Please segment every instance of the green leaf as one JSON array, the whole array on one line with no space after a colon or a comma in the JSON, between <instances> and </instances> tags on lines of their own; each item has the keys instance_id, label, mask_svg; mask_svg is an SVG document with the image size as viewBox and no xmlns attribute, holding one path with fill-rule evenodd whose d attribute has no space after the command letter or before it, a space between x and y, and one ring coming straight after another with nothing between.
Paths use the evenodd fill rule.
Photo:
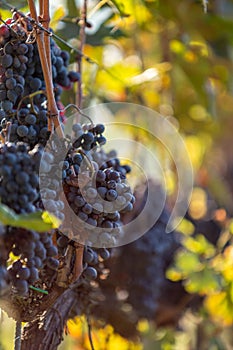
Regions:
<instances>
[{"instance_id":1,"label":"green leaf","mask_svg":"<svg viewBox=\"0 0 233 350\"><path fill-rule=\"evenodd\" d=\"M201 263L197 254L190 252L182 251L177 255L175 264L176 266L184 275L189 274L194 272L199 271L203 268L203 264Z\"/></svg>"},{"instance_id":2,"label":"green leaf","mask_svg":"<svg viewBox=\"0 0 233 350\"><path fill-rule=\"evenodd\" d=\"M115 0L111 0L111 1L119 12L122 17L129 17L130 15L130 14L126 12L125 7L125 2L123 1Z\"/></svg>"},{"instance_id":3,"label":"green leaf","mask_svg":"<svg viewBox=\"0 0 233 350\"><path fill-rule=\"evenodd\" d=\"M16 221L17 220L17 216L14 212L13 210L12 210L8 207L6 205L0 204L0 222L5 225L10 225Z\"/></svg>"},{"instance_id":4,"label":"green leaf","mask_svg":"<svg viewBox=\"0 0 233 350\"><path fill-rule=\"evenodd\" d=\"M196 272L190 275L188 280L185 283L185 289L190 293L199 293L202 295L208 294L218 290L219 286L217 275L210 269L206 268L202 271Z\"/></svg>"},{"instance_id":5,"label":"green leaf","mask_svg":"<svg viewBox=\"0 0 233 350\"><path fill-rule=\"evenodd\" d=\"M66 3L68 11L68 15L72 17L76 16L77 14L78 16L78 11L76 5L75 0L67 0Z\"/></svg>"},{"instance_id":6,"label":"green leaf","mask_svg":"<svg viewBox=\"0 0 233 350\"><path fill-rule=\"evenodd\" d=\"M16 223L18 227L21 227L32 230L35 230L39 232L43 232L48 231L52 229L57 228L59 227L61 223L59 219L58 219L53 215L47 212L36 212L30 214L18 215L17 221Z\"/></svg>"},{"instance_id":7,"label":"green leaf","mask_svg":"<svg viewBox=\"0 0 233 350\"><path fill-rule=\"evenodd\" d=\"M61 223L59 219L58 219L53 215L47 212L41 212L39 211L34 213L28 214L23 214L19 215L15 213L15 212L5 205L0 204L0 222L4 225L8 225L8 226L24 228L30 230L34 230L38 232L45 232L55 228L59 227Z\"/></svg>"},{"instance_id":8,"label":"green leaf","mask_svg":"<svg viewBox=\"0 0 233 350\"><path fill-rule=\"evenodd\" d=\"M57 24L59 24L59 23L65 15L65 11L63 6L59 6L56 10L53 15L50 23L50 27L54 30L56 29Z\"/></svg>"},{"instance_id":9,"label":"green leaf","mask_svg":"<svg viewBox=\"0 0 233 350\"><path fill-rule=\"evenodd\" d=\"M209 258L210 257L212 257L215 253L215 247L201 234L199 234L194 237L186 237L182 243L185 248L190 251L199 255L203 255Z\"/></svg>"},{"instance_id":10,"label":"green leaf","mask_svg":"<svg viewBox=\"0 0 233 350\"><path fill-rule=\"evenodd\" d=\"M93 34L87 34L86 39L86 43L90 45L95 46L104 45L106 40L106 38L117 39L118 39L125 36L125 35L122 30L118 29L113 31L113 26L106 25L104 22L99 28L98 31Z\"/></svg>"}]
</instances>

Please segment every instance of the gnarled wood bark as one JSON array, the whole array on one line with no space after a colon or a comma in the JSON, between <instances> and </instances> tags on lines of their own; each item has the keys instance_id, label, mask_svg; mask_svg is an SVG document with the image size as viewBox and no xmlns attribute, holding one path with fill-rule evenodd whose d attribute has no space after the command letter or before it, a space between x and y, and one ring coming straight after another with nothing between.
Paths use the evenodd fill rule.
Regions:
<instances>
[{"instance_id":1,"label":"gnarled wood bark","mask_svg":"<svg viewBox=\"0 0 233 350\"><path fill-rule=\"evenodd\" d=\"M74 303L76 297L75 292L71 289L67 289L55 302L53 306L37 317L26 325L23 330L22 337L21 350L56 350L59 345L63 339L63 332L67 317Z\"/></svg>"}]
</instances>

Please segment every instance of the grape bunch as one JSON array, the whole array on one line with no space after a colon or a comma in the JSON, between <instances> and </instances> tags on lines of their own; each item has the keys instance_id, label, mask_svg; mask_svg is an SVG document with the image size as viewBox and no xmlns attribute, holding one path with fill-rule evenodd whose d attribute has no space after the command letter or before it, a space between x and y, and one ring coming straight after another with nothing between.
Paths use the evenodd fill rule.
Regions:
<instances>
[{"instance_id":1,"label":"grape bunch","mask_svg":"<svg viewBox=\"0 0 233 350\"><path fill-rule=\"evenodd\" d=\"M110 254L109 250L105 248L101 248L97 249L92 247L86 246L84 247L83 260L83 272L79 284L83 283L81 282L87 283L91 281L96 279L98 275L98 272L101 272L99 266L100 263L109 259L110 258ZM57 236L57 240L58 252L62 255L64 255L67 248L69 244L73 245L74 242L71 240L61 232L60 233L58 229Z\"/></svg>"},{"instance_id":2,"label":"grape bunch","mask_svg":"<svg viewBox=\"0 0 233 350\"><path fill-rule=\"evenodd\" d=\"M122 165L115 151L106 153L103 148L107 141L104 135L105 128L103 124L73 124L72 134L60 139L57 134L48 132L48 110L44 78L38 48L31 21L28 16L21 16L19 12L14 12L12 18L0 27L0 196L1 202L19 215L35 215L45 210L62 221L62 226L55 231L39 233L33 230L0 225L0 295L9 294L12 301L23 300L29 302L35 300L34 288L42 290L51 288L58 275L58 269L66 257L66 252L70 245L74 247L81 236L81 242L84 246L83 261L83 271L79 281L81 285L91 286L93 280L97 280L105 271L104 263L110 256L109 246L116 246L123 234L122 214L132 211L135 198L127 181L127 176L131 169L128 165ZM62 129L66 117L60 95L64 89L70 89L80 78L77 72L69 71L70 54L59 47L50 36L51 68L55 99L58 109L63 111L60 116ZM72 232L66 232L63 228L67 223ZM74 216L75 220L70 220L70 211Z\"/></svg>"},{"instance_id":3,"label":"grape bunch","mask_svg":"<svg viewBox=\"0 0 233 350\"><path fill-rule=\"evenodd\" d=\"M75 305L71 313L70 318L81 313L86 314L85 305L93 316L107 323L112 325L115 331L125 337L129 338L137 334L137 324L140 319L157 320L157 316L160 312L161 300L172 300L178 296L168 295L173 290L177 291L166 278L166 269L171 263L175 252L180 246L178 234L176 232L166 233L166 228L169 218L169 213L165 207L157 221L150 230L137 240L131 243L113 250L110 259L104 262L105 270L110 270L109 278L97 278L96 282L98 286L94 285L83 284L77 287L77 292L80 298L83 302L84 308L80 310L80 305ZM93 295L93 303L88 305L87 295ZM141 191L139 186L138 190L135 195L138 200ZM184 296L184 292L178 284L178 291ZM146 192L144 198L146 201ZM159 191L156 189L155 194Z\"/></svg>"},{"instance_id":4,"label":"grape bunch","mask_svg":"<svg viewBox=\"0 0 233 350\"><path fill-rule=\"evenodd\" d=\"M39 178L35 171L35 164L29 154L27 153L28 149L26 145L22 143L15 144L11 143L4 144L0 144L0 192L1 202L11 208L17 213L28 213L36 211L35 203L38 198L38 192Z\"/></svg>"},{"instance_id":5,"label":"grape bunch","mask_svg":"<svg viewBox=\"0 0 233 350\"><path fill-rule=\"evenodd\" d=\"M47 127L47 110L41 107L41 109L36 108L36 106L32 104L29 108L25 107L20 108L17 112L16 116L10 118L5 118L2 123L2 128L7 121L9 119L11 123L9 137L9 142L16 142L21 141L29 145L30 148L33 148L35 145L40 144L45 146L49 135Z\"/></svg>"},{"instance_id":6,"label":"grape bunch","mask_svg":"<svg viewBox=\"0 0 233 350\"><path fill-rule=\"evenodd\" d=\"M106 143L106 139L103 135L104 129L104 125L100 124L95 125L91 124L73 124L73 130L74 136L63 142L61 148L61 140L57 140L53 137L53 149L51 153L53 160L46 174L44 181L45 187L41 187L41 192L53 195L54 191L49 186L51 179L62 185L69 207L72 209L74 221L78 227L77 234L78 238L82 229L81 242L86 244L100 247L113 246L117 244L118 240L123 233L121 219L121 214L132 210L135 199L127 182L126 175L130 170L130 166L122 166L119 160L114 152L114 158L104 157L104 152L101 147L102 143ZM44 207L51 212L50 201L43 200ZM77 239L73 229L73 240ZM93 160L98 158L98 163ZM62 159L65 153L65 160ZM101 159L105 159L103 163Z\"/></svg>"},{"instance_id":7,"label":"grape bunch","mask_svg":"<svg viewBox=\"0 0 233 350\"><path fill-rule=\"evenodd\" d=\"M10 245L9 249L17 258L8 268L7 273L12 284L12 293L17 295L24 296L28 294L30 286L35 284L39 279L41 271L45 268L49 268L55 270L58 268L59 262L55 257L57 254L57 249L53 244L51 235L47 233L38 233L34 231L25 230L21 229L9 228L7 234L6 232L7 245Z\"/></svg>"},{"instance_id":8,"label":"grape bunch","mask_svg":"<svg viewBox=\"0 0 233 350\"><path fill-rule=\"evenodd\" d=\"M4 130L6 123L11 121L11 127L9 133L9 139L11 142L22 141L28 143L32 149L38 143L45 145L48 138L47 123L46 97L45 92L45 84L37 44L28 42L28 34L32 30L30 21L24 16L24 26L17 24L18 14L14 14L12 19L8 19L6 24L0 26L0 107L0 130ZM54 92L57 103L59 109L64 109L60 99L63 88L70 89L73 83L79 81L79 73L72 71L68 71L69 59L69 53L60 49L56 44L52 38L50 38L52 69L54 88Z\"/></svg>"},{"instance_id":9,"label":"grape bunch","mask_svg":"<svg viewBox=\"0 0 233 350\"><path fill-rule=\"evenodd\" d=\"M23 296L27 295L30 286L39 280L39 273L46 267L56 270L59 264L58 260L54 258L57 254L57 249L53 244L51 235L48 233L38 233L34 231L19 229L7 226L3 234L1 234L1 239L6 251L5 258L1 258L1 276L2 274L1 293L6 289L6 285L10 283L12 286L12 293L18 295ZM33 149L30 153L28 146L21 142L16 143L18 144L10 143L0 144L0 195L2 203L13 209L16 213L21 214L32 213L38 210L38 202L40 198L38 188L39 184L38 163L40 160L42 150ZM6 269L8 259L11 253L16 257L12 265Z\"/></svg>"},{"instance_id":10,"label":"grape bunch","mask_svg":"<svg viewBox=\"0 0 233 350\"><path fill-rule=\"evenodd\" d=\"M45 90L45 86L38 48L36 42L32 43L28 42L28 34L32 30L30 21L24 16L24 28L17 23L18 14L14 14L12 19L7 20L8 25L4 24L0 26L0 34L1 38L0 49L0 58L1 84L0 95L3 109L7 112L11 112L13 107L17 106L22 98L40 90ZM74 71L67 72L70 57L68 52L61 50L51 37L50 40L52 69L52 73L56 98L59 100L62 90L60 87L68 89L72 87L72 83L79 80L79 74ZM35 103L38 107L44 102L46 98L44 94L37 94L35 97ZM24 30L26 26L27 31Z\"/></svg>"}]
</instances>

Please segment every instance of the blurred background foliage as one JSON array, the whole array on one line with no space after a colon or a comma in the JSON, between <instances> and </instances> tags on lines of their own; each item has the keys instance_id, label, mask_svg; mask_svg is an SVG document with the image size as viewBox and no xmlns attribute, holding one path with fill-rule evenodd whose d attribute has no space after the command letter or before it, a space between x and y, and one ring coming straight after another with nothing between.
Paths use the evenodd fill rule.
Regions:
<instances>
[{"instance_id":1,"label":"blurred background foliage","mask_svg":"<svg viewBox=\"0 0 233 350\"><path fill-rule=\"evenodd\" d=\"M187 217L181 223L179 227L181 234L181 248L175 253L174 262L167 271L167 278L173 281L182 281L185 290L200 299L199 307L185 310L176 327L158 328L146 319L140 321L138 328L141 337L135 342L127 340L116 334L110 325L100 329L93 327L93 337L96 350L112 349L133 350L207 349L212 350L233 348L233 247L232 243L233 227L233 154L232 139L233 121L232 117L233 93L233 0L209 0L208 5L206 1L184 0L107 0L97 1L89 0L87 18L89 26L86 31L86 44L83 51L88 58L83 60L83 73L82 80L84 95L84 108L98 103L117 101L134 103L146 106L157 111L175 125L183 136L190 154L195 176L195 185ZM51 25L55 33L75 48L79 48L79 23L82 1L64 0L52 4L52 18ZM67 331L69 335L59 349L90 349L86 323L80 318L67 324ZM194 222L207 222L211 220L217 222L221 232L217 236L210 230L210 239L205 237L201 229L194 235ZM13 323L4 316L0 336L1 342L0 349L11 349L12 345L9 341ZM174 169L172 165L167 173L171 205L175 184ZM63 104L74 103L77 90L76 85L73 90L63 94ZM13 5L25 11L26 5L24 1L10 1ZM76 68L77 54L71 50L72 64ZM3 19L10 15L2 6L1 13ZM62 48L67 49L64 44L58 43Z\"/></svg>"}]
</instances>

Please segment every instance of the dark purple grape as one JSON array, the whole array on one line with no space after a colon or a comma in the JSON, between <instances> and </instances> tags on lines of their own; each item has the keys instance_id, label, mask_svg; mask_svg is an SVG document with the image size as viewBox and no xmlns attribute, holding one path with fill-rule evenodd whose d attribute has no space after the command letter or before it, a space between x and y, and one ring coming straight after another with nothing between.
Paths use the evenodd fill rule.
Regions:
<instances>
[{"instance_id":1,"label":"dark purple grape","mask_svg":"<svg viewBox=\"0 0 233 350\"><path fill-rule=\"evenodd\" d=\"M97 190L99 195L104 199L107 192L107 188L105 187L98 187Z\"/></svg>"},{"instance_id":2,"label":"dark purple grape","mask_svg":"<svg viewBox=\"0 0 233 350\"><path fill-rule=\"evenodd\" d=\"M1 63L4 68L6 68L10 67L13 63L13 58L10 54L6 54L2 56L1 59Z\"/></svg>"},{"instance_id":3,"label":"dark purple grape","mask_svg":"<svg viewBox=\"0 0 233 350\"><path fill-rule=\"evenodd\" d=\"M46 263L49 268L53 270L57 270L59 266L59 261L56 259L52 257L49 257L46 261Z\"/></svg>"},{"instance_id":4,"label":"dark purple grape","mask_svg":"<svg viewBox=\"0 0 233 350\"><path fill-rule=\"evenodd\" d=\"M116 191L112 189L111 189L107 191L106 195L106 199L109 201L114 201L116 199L118 195Z\"/></svg>"},{"instance_id":5,"label":"dark purple grape","mask_svg":"<svg viewBox=\"0 0 233 350\"><path fill-rule=\"evenodd\" d=\"M32 284L36 282L39 278L39 273L37 268L35 267L30 267L30 276L28 282Z\"/></svg>"},{"instance_id":6,"label":"dark purple grape","mask_svg":"<svg viewBox=\"0 0 233 350\"><path fill-rule=\"evenodd\" d=\"M84 201L83 197L79 196L76 196L74 200L74 204L78 207L82 207L85 203L85 199Z\"/></svg>"},{"instance_id":7,"label":"dark purple grape","mask_svg":"<svg viewBox=\"0 0 233 350\"><path fill-rule=\"evenodd\" d=\"M106 175L104 171L100 170L99 169L96 175L96 180L97 182L101 182L105 181L106 177Z\"/></svg>"},{"instance_id":8,"label":"dark purple grape","mask_svg":"<svg viewBox=\"0 0 233 350\"><path fill-rule=\"evenodd\" d=\"M28 132L29 131L27 126L23 125L20 125L17 129L17 133L20 137L24 137L27 136Z\"/></svg>"},{"instance_id":9,"label":"dark purple grape","mask_svg":"<svg viewBox=\"0 0 233 350\"><path fill-rule=\"evenodd\" d=\"M71 82L76 82L80 80L80 73L74 71L70 71L68 74L68 76Z\"/></svg>"},{"instance_id":10,"label":"dark purple grape","mask_svg":"<svg viewBox=\"0 0 233 350\"><path fill-rule=\"evenodd\" d=\"M108 249L104 248L103 248L99 250L99 254L103 260L106 260L110 258L110 253Z\"/></svg>"},{"instance_id":11,"label":"dark purple grape","mask_svg":"<svg viewBox=\"0 0 233 350\"><path fill-rule=\"evenodd\" d=\"M94 132L95 130L96 134L100 134L104 133L105 129L105 126L102 124L97 124L94 129Z\"/></svg>"},{"instance_id":12,"label":"dark purple grape","mask_svg":"<svg viewBox=\"0 0 233 350\"><path fill-rule=\"evenodd\" d=\"M28 284L26 280L22 280L18 279L15 281L14 281L13 285L17 291L19 295L26 295L28 292Z\"/></svg>"},{"instance_id":13,"label":"dark purple grape","mask_svg":"<svg viewBox=\"0 0 233 350\"><path fill-rule=\"evenodd\" d=\"M30 269L26 267L23 267L17 271L17 273L16 277L20 279L21 280L28 280L30 276Z\"/></svg>"},{"instance_id":14,"label":"dark purple grape","mask_svg":"<svg viewBox=\"0 0 233 350\"><path fill-rule=\"evenodd\" d=\"M84 270L83 275L84 277L89 280L93 280L97 278L97 272L95 268L89 266Z\"/></svg>"}]
</instances>

